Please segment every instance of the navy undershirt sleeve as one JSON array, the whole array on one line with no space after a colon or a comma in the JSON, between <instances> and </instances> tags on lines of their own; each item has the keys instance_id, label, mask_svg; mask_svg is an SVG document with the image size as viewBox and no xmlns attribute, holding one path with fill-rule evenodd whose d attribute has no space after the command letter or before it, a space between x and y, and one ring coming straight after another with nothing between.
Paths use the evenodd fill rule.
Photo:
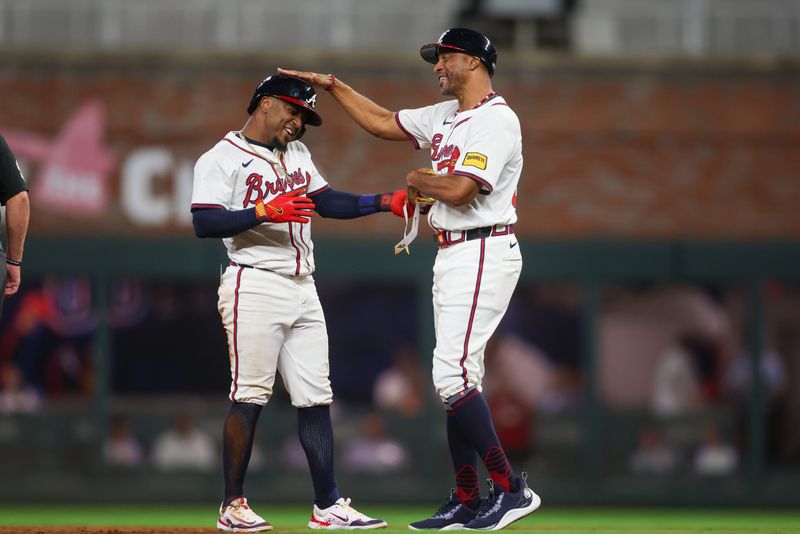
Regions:
<instances>
[{"instance_id":1,"label":"navy undershirt sleeve","mask_svg":"<svg viewBox=\"0 0 800 534\"><path fill-rule=\"evenodd\" d=\"M328 187L320 191L309 196L315 202L315 211L323 217L341 219L351 219L378 212L380 203L380 194L371 194L359 195L347 192L339 191Z\"/></svg>"},{"instance_id":2,"label":"navy undershirt sleeve","mask_svg":"<svg viewBox=\"0 0 800 534\"><path fill-rule=\"evenodd\" d=\"M193 220L193 227L196 236L200 238L221 238L232 237L256 226L262 222L258 220L255 213L255 208L235 211L230 211L223 208L204 208L192 210Z\"/></svg>"}]
</instances>

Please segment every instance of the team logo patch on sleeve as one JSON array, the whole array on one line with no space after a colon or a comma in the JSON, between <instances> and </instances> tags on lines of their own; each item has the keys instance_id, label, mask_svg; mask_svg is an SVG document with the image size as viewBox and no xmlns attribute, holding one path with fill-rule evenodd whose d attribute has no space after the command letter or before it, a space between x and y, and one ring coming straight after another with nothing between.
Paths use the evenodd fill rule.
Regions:
<instances>
[{"instance_id":1,"label":"team logo patch on sleeve","mask_svg":"<svg viewBox=\"0 0 800 534\"><path fill-rule=\"evenodd\" d=\"M473 166L482 170L486 169L487 162L488 160L487 156L477 152L468 152L465 156L463 162L463 166Z\"/></svg>"}]
</instances>

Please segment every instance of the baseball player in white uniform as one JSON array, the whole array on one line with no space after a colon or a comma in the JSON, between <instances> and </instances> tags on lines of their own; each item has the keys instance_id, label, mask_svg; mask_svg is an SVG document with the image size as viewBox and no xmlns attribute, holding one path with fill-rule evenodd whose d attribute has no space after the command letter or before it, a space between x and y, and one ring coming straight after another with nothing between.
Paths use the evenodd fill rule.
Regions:
<instances>
[{"instance_id":1,"label":"baseball player in white uniform","mask_svg":"<svg viewBox=\"0 0 800 534\"><path fill-rule=\"evenodd\" d=\"M446 407L448 442L455 475L455 489L445 504L431 517L411 524L413 530L441 530L464 529L498 530L536 510L542 501L527 485L525 478L514 473L495 433L490 412L481 391L484 348L505 313L522 268L521 253L512 227L516 220L516 191L523 164L520 121L502 97L493 91L491 81L497 57L493 44L483 35L470 29L455 28L445 31L437 42L422 46L421 57L433 65L442 94L456 98L423 108L392 112L371 101L334 76L280 69L281 73L296 76L330 93L356 122L373 135L388 140L411 140L416 149L429 148L432 168L412 170L405 178L410 202L423 198L433 201L427 216L440 248L433 269L433 300L436 340L432 369L434 386ZM481 501L476 461L481 458L492 480L488 498Z\"/></svg>"},{"instance_id":2,"label":"baseball player in white uniform","mask_svg":"<svg viewBox=\"0 0 800 534\"><path fill-rule=\"evenodd\" d=\"M307 82L287 76L271 75L257 86L247 110L250 116L242 130L230 132L196 162L192 200L193 225L197 236L223 238L230 262L221 277L218 307L228 339L231 375L230 408L223 429L223 464L225 492L216 527L228 532L257 532L273 528L248 506L243 487L258 415L272 395L276 372L280 374L293 404L298 410L298 435L307 456L316 498L308 527L316 529L369 529L385 527L387 522L364 515L350 506L350 500L340 497L335 478L333 462L333 436L329 408L332 401L326 325L313 277L314 261L309 219L316 214L337 218L352 218L388 210L402 216L406 205L406 190L374 195L357 195L331 189L315 166L306 147L299 140L307 125L318 126L323 122L315 110L316 92Z\"/></svg>"}]
</instances>

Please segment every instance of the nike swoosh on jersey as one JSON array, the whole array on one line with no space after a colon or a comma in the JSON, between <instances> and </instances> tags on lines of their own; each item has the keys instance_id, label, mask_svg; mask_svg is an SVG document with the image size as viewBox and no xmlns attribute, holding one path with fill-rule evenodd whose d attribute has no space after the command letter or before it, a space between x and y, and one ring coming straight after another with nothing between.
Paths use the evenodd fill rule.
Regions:
<instances>
[{"instance_id":1,"label":"nike swoosh on jersey","mask_svg":"<svg viewBox=\"0 0 800 534\"><path fill-rule=\"evenodd\" d=\"M509 248L514 248L518 243L519 242L514 242L509 245Z\"/></svg>"},{"instance_id":2,"label":"nike swoosh on jersey","mask_svg":"<svg viewBox=\"0 0 800 534\"><path fill-rule=\"evenodd\" d=\"M247 162L242 162L242 167L245 168L249 166L252 163L253 159L252 159Z\"/></svg>"}]
</instances>

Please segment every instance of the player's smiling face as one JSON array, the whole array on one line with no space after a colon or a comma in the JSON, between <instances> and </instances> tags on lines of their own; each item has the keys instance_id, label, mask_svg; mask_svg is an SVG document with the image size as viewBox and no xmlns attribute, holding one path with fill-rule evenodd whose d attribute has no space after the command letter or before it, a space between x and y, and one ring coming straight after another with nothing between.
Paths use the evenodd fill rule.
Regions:
<instances>
[{"instance_id":1,"label":"player's smiling face","mask_svg":"<svg viewBox=\"0 0 800 534\"><path fill-rule=\"evenodd\" d=\"M274 97L270 97L271 101L265 124L265 137L269 139L268 143L282 150L285 150L288 142L295 140L300 134L307 118L306 112L299 107Z\"/></svg>"},{"instance_id":2,"label":"player's smiling face","mask_svg":"<svg viewBox=\"0 0 800 534\"><path fill-rule=\"evenodd\" d=\"M466 54L458 52L454 52L440 51L434 69L438 79L440 91L441 95L456 95L458 90L465 84L467 75L472 57Z\"/></svg>"}]
</instances>

